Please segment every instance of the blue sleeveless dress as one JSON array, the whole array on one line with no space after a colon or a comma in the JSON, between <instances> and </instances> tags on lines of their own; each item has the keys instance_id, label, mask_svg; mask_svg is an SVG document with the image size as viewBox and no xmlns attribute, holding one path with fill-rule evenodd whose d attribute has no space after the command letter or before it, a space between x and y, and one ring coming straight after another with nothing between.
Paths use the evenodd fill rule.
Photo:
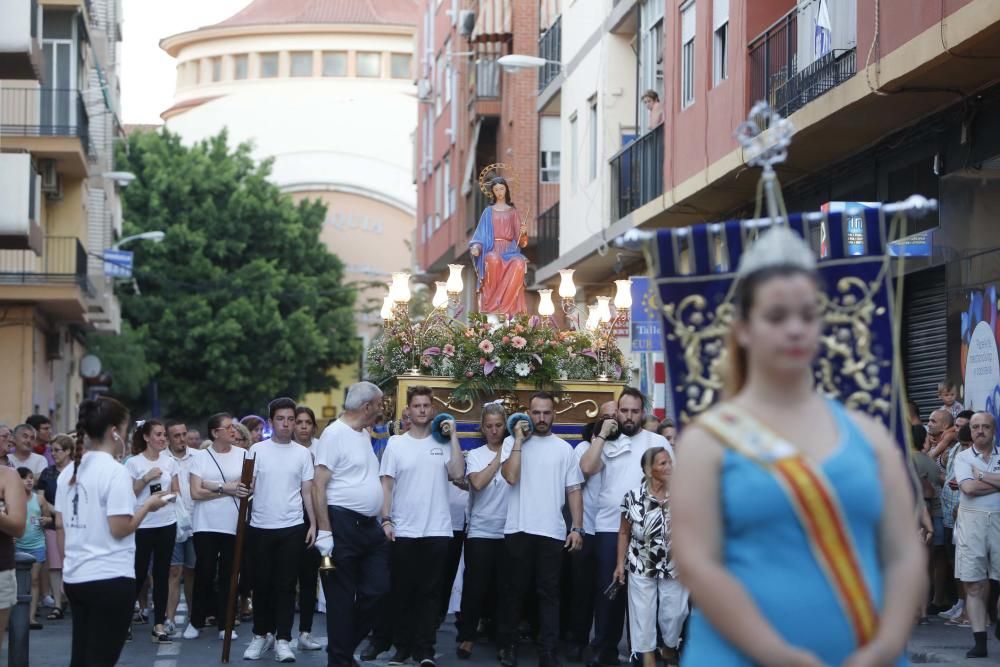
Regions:
<instances>
[{"instance_id":1,"label":"blue sleeveless dress","mask_svg":"<svg viewBox=\"0 0 1000 667\"><path fill-rule=\"evenodd\" d=\"M809 650L827 665L841 665L856 649L856 638L832 587L814 557L801 524L785 494L769 472L742 455L727 449L722 462L720 485L723 526L723 557L726 570L740 582L765 618L790 645ZM877 608L881 611L883 604L883 580L879 560L879 525L884 505L876 452L840 404L829 400L839 434L839 444L821 466L841 504L859 554L860 563ZM691 619L688 642L682 653L682 667L741 667L753 665L752 660L729 643L695 607ZM895 665L907 665L906 656L900 656Z\"/></svg>"}]
</instances>

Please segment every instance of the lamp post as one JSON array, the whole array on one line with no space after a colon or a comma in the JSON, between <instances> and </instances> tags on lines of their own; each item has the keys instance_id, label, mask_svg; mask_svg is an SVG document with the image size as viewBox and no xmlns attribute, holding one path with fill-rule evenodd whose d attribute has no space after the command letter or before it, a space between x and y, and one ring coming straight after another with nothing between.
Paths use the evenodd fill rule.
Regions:
<instances>
[{"instance_id":1,"label":"lamp post","mask_svg":"<svg viewBox=\"0 0 1000 667\"><path fill-rule=\"evenodd\" d=\"M165 232L157 230L158 231L151 231L133 235L121 239L110 247L111 249L116 250L122 246L133 241L140 240L148 240L159 243L165 238Z\"/></svg>"}]
</instances>

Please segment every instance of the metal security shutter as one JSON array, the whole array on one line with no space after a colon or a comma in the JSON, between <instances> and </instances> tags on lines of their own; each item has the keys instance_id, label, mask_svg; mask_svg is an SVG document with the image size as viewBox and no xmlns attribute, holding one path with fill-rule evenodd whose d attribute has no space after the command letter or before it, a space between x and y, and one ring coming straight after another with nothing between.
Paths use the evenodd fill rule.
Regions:
<instances>
[{"instance_id":1,"label":"metal security shutter","mask_svg":"<svg viewBox=\"0 0 1000 667\"><path fill-rule=\"evenodd\" d=\"M931 411L941 405L937 395L937 384L948 377L947 330L947 305L944 266L907 275L904 281L904 301L902 327L902 338L904 374L908 395L919 407L921 416L925 421Z\"/></svg>"}]
</instances>

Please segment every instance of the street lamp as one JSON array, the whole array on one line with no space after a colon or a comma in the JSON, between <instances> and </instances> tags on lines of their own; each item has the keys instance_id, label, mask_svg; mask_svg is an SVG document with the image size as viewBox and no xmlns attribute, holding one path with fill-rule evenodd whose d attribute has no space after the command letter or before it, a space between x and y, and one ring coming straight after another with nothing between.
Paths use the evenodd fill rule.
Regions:
<instances>
[{"instance_id":1,"label":"street lamp","mask_svg":"<svg viewBox=\"0 0 1000 667\"><path fill-rule=\"evenodd\" d=\"M111 248L112 250L116 250L127 243L137 240L148 240L159 243L165 238L165 232L161 231L150 231L126 237L115 243Z\"/></svg>"},{"instance_id":2,"label":"street lamp","mask_svg":"<svg viewBox=\"0 0 1000 667\"><path fill-rule=\"evenodd\" d=\"M497 59L497 63L507 71L512 73L522 69L539 69L548 64L553 64L562 67L562 62L551 60L535 56L520 54L508 54Z\"/></svg>"}]
</instances>

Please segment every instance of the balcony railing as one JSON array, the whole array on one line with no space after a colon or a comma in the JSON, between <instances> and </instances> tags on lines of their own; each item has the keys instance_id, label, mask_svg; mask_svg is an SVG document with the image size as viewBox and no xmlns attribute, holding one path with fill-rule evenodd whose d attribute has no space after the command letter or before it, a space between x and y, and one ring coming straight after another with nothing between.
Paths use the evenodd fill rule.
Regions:
<instances>
[{"instance_id":1,"label":"balcony railing","mask_svg":"<svg viewBox=\"0 0 1000 667\"><path fill-rule=\"evenodd\" d=\"M664 135L662 124L639 137L619 151L610 161L611 172L612 204L612 220L617 221L663 193Z\"/></svg>"},{"instance_id":2,"label":"balcony railing","mask_svg":"<svg viewBox=\"0 0 1000 667\"><path fill-rule=\"evenodd\" d=\"M552 61L544 65L539 72L539 91L544 90L551 81L557 77L560 71L561 53L561 15L538 39L538 53L539 57Z\"/></svg>"},{"instance_id":3,"label":"balcony railing","mask_svg":"<svg viewBox=\"0 0 1000 667\"><path fill-rule=\"evenodd\" d=\"M87 274L87 252L77 237L47 236L44 240L44 248L41 256L30 250L0 250L0 284L75 284L89 293L91 291Z\"/></svg>"},{"instance_id":4,"label":"balcony railing","mask_svg":"<svg viewBox=\"0 0 1000 667\"><path fill-rule=\"evenodd\" d=\"M556 260L559 256L559 224L560 206L558 202L548 209L538 217L537 258L537 266L544 266Z\"/></svg>"},{"instance_id":5,"label":"balcony railing","mask_svg":"<svg viewBox=\"0 0 1000 667\"><path fill-rule=\"evenodd\" d=\"M799 70L797 8L792 10L750 43L748 48L750 72L750 95L748 107L761 100L767 101L777 112L786 117L814 99L847 80L856 73L856 49L833 50Z\"/></svg>"},{"instance_id":6,"label":"balcony railing","mask_svg":"<svg viewBox=\"0 0 1000 667\"><path fill-rule=\"evenodd\" d=\"M486 57L475 60L472 70L474 79L473 86L475 99L495 99L500 97L501 68L495 57Z\"/></svg>"},{"instance_id":7,"label":"balcony railing","mask_svg":"<svg viewBox=\"0 0 1000 667\"><path fill-rule=\"evenodd\" d=\"M73 89L42 88L11 88L0 90L0 136L25 136L38 137L45 136L68 137L74 136L79 138L86 154L91 157L95 156L89 132L89 118L80 91Z\"/></svg>"}]
</instances>

